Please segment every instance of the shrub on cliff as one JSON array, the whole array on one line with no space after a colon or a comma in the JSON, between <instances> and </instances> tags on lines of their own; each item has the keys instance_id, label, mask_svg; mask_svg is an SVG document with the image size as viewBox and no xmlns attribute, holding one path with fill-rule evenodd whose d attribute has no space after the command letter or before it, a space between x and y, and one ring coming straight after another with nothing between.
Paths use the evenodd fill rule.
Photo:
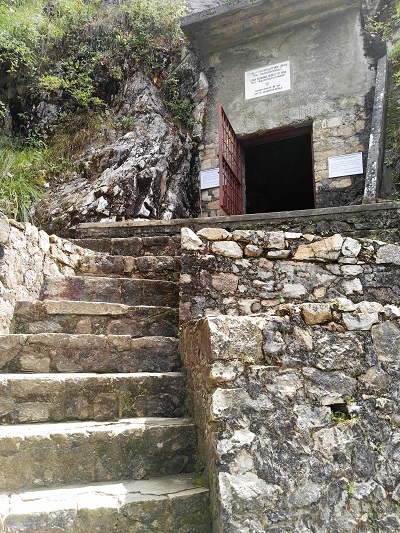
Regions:
<instances>
[{"instance_id":1,"label":"shrub on cliff","mask_svg":"<svg viewBox=\"0 0 400 533\"><path fill-rule=\"evenodd\" d=\"M185 8L185 0L4 0L0 6L0 143L3 153L0 163L0 208L10 216L27 217L29 203L41 192L43 184L55 178L68 167L69 155L64 146L71 146L71 153L76 149L77 130L86 131L86 138L93 135L93 128L109 119L113 99L123 82L138 71L145 73L160 90L164 92L167 107L178 122L188 125L192 106L190 101L182 100L171 72L178 58L182 40L179 23ZM99 119L93 121L94 113Z\"/></svg>"}]
</instances>

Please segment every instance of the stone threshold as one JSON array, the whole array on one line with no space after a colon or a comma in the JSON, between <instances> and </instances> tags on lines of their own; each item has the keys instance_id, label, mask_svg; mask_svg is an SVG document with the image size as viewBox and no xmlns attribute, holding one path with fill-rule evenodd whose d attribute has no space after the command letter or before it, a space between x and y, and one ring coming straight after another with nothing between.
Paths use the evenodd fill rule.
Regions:
<instances>
[{"instance_id":1,"label":"stone threshold","mask_svg":"<svg viewBox=\"0 0 400 533\"><path fill-rule=\"evenodd\" d=\"M357 224L361 223L366 227L372 229L376 227L376 220L392 219L394 223L393 227L399 227L398 222L400 218L400 202L382 202L377 203L301 210L213 217L177 219L169 220L129 220L113 222L82 223L70 229L71 236L120 237L137 234L144 235L169 235L179 233L182 227L188 227L196 231L206 227L223 227L228 230L239 229L256 229L267 228L288 229L310 223L337 221L352 224L351 228L357 228Z\"/></svg>"}]
</instances>

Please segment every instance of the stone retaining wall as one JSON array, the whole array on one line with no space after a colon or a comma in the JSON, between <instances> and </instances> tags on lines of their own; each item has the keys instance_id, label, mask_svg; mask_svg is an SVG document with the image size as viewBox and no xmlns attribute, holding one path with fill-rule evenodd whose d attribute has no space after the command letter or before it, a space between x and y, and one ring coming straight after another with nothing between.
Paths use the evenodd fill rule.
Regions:
<instances>
[{"instance_id":1,"label":"stone retaining wall","mask_svg":"<svg viewBox=\"0 0 400 533\"><path fill-rule=\"evenodd\" d=\"M29 223L23 224L3 218L0 221L0 334L8 333L16 301L27 300L33 300L37 298L45 276L64 276L73 275L83 254L87 255L91 252L74 245L68 241L46 233Z\"/></svg>"},{"instance_id":2,"label":"stone retaining wall","mask_svg":"<svg viewBox=\"0 0 400 533\"><path fill-rule=\"evenodd\" d=\"M400 246L371 239L357 239L336 234L328 237L297 232L244 229L231 231L221 228L204 228L196 233L185 227L182 231L182 260L180 317L182 322L181 351L188 377L191 405L199 430L202 456L211 485L215 529L216 533L309 532L390 532L400 530L400 470L397 457L400 438L399 380L400 374Z\"/></svg>"},{"instance_id":3,"label":"stone retaining wall","mask_svg":"<svg viewBox=\"0 0 400 533\"><path fill-rule=\"evenodd\" d=\"M204 318L184 325L181 337L182 355L188 375L192 407L200 433L201 448L212 488L215 531L219 533L306 532L391 532L400 530L400 469L398 460L400 436L399 378L400 330L400 309L396 306L363 301L356 305L347 300L336 299L322 304L287 304L262 316L244 317L221 316Z\"/></svg>"},{"instance_id":4,"label":"stone retaining wall","mask_svg":"<svg viewBox=\"0 0 400 533\"><path fill-rule=\"evenodd\" d=\"M227 231L221 228L204 228L196 233L185 227L182 231L182 260L180 317L183 322L200 317L220 314L237 315L247 315L262 312L286 303L319 303L338 298L345 298L357 303L363 300L377 301L383 304L400 304L399 272L400 260L400 246L369 239L355 239L337 234L326 238L305 234L280 231L244 230Z\"/></svg>"}]
</instances>

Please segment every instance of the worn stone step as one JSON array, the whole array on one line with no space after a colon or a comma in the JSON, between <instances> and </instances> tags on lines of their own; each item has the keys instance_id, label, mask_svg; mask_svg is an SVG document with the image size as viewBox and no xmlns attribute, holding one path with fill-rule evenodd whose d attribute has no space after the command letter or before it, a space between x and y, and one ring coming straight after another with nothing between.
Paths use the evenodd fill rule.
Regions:
<instances>
[{"instance_id":1,"label":"worn stone step","mask_svg":"<svg viewBox=\"0 0 400 533\"><path fill-rule=\"evenodd\" d=\"M13 426L0 426L0 491L16 491L42 487L69 484L82 484L130 479L139 479L191 471L196 447L196 433L192 420L176 418L138 418L121 420L117 422L67 422L52 424L29 424Z\"/></svg>"},{"instance_id":2,"label":"worn stone step","mask_svg":"<svg viewBox=\"0 0 400 533\"><path fill-rule=\"evenodd\" d=\"M45 300L31 302L27 301L17 302L14 311L13 322L11 328L11 333L68 333L128 335L132 337L151 336L165 336L172 337L178 335L178 310L170 307L144 306L129 306L122 304L99 302L71 301L64 300L60 301Z\"/></svg>"},{"instance_id":3,"label":"worn stone step","mask_svg":"<svg viewBox=\"0 0 400 533\"><path fill-rule=\"evenodd\" d=\"M181 366L178 350L178 339L169 337L156 336L137 338L133 338L128 335L109 335L79 334L75 335L58 333L49 334L22 334L0 335L0 371L8 373L47 373L52 372L71 373L86 372L109 373L146 372L169 372L179 370Z\"/></svg>"},{"instance_id":4,"label":"worn stone step","mask_svg":"<svg viewBox=\"0 0 400 533\"><path fill-rule=\"evenodd\" d=\"M181 254L181 239L180 234L142 237L137 236L129 237L114 238L109 234L96 231L94 237L89 235L70 240L75 244L84 248L113 255L132 256L136 257L149 255L160 256L173 256Z\"/></svg>"},{"instance_id":5,"label":"worn stone step","mask_svg":"<svg viewBox=\"0 0 400 533\"><path fill-rule=\"evenodd\" d=\"M182 373L136 373L134 374L9 374L0 376L0 424L13 424L43 422L54 422L74 420L92 420L101 421L132 417L176 417L183 416L185 396L185 381Z\"/></svg>"},{"instance_id":6,"label":"worn stone step","mask_svg":"<svg viewBox=\"0 0 400 533\"><path fill-rule=\"evenodd\" d=\"M158 280L148 280L104 277L86 277L74 276L72 277L47 277L43 284L40 295L41 300L47 299L56 300L70 300L95 301L111 303L120 303L128 305L150 305L154 303L160 306L177 307L178 303L178 285L173 282Z\"/></svg>"},{"instance_id":7,"label":"worn stone step","mask_svg":"<svg viewBox=\"0 0 400 533\"><path fill-rule=\"evenodd\" d=\"M182 474L178 476L169 476L137 481L125 480L118 483L96 484L85 486L74 486L48 490L37 490L10 495L0 493L0 518L4 524L4 533L19 533L23 532L36 533L52 532L69 533L210 533L209 491L204 487L199 487L192 474Z\"/></svg>"},{"instance_id":8,"label":"worn stone step","mask_svg":"<svg viewBox=\"0 0 400 533\"><path fill-rule=\"evenodd\" d=\"M152 279L174 281L179 281L181 266L180 258L175 256L145 256L135 257L118 255L100 254L83 256L76 272L79 275L119 277L126 277L134 279Z\"/></svg>"}]
</instances>

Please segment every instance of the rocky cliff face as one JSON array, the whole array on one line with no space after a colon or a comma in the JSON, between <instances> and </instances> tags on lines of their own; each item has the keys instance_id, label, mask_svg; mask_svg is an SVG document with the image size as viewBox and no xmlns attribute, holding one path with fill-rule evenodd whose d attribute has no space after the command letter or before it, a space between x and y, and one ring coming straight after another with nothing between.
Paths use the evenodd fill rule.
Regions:
<instances>
[{"instance_id":1,"label":"rocky cliff face","mask_svg":"<svg viewBox=\"0 0 400 533\"><path fill-rule=\"evenodd\" d=\"M196 216L198 211L198 164L197 145L202 137L207 82L197 60L186 47L179 23L185 8L185 0L91 1L70 0L54 4L49 0L28 1L6 0L0 3L0 207L11 218L27 219L30 205L47 189L48 194L33 206L33 222L51 232L66 233L70 226L80 222L139 218L160 219Z\"/></svg>"},{"instance_id":2,"label":"rocky cliff face","mask_svg":"<svg viewBox=\"0 0 400 533\"><path fill-rule=\"evenodd\" d=\"M69 181L55 188L49 196L34 206L34 217L40 226L51 232L62 234L70 227L81 222L139 218L166 219L196 216L198 212L198 157L197 144L202 135L202 123L207 93L207 82L194 57L189 51L185 51L184 58L175 73L181 91L193 102L193 126L188 130L173 120L164 103L160 90L148 77L139 72L124 83L113 101L112 110L114 124L126 124L129 130L122 132L112 128L102 140L92 139L76 162L76 170Z\"/></svg>"}]
</instances>

